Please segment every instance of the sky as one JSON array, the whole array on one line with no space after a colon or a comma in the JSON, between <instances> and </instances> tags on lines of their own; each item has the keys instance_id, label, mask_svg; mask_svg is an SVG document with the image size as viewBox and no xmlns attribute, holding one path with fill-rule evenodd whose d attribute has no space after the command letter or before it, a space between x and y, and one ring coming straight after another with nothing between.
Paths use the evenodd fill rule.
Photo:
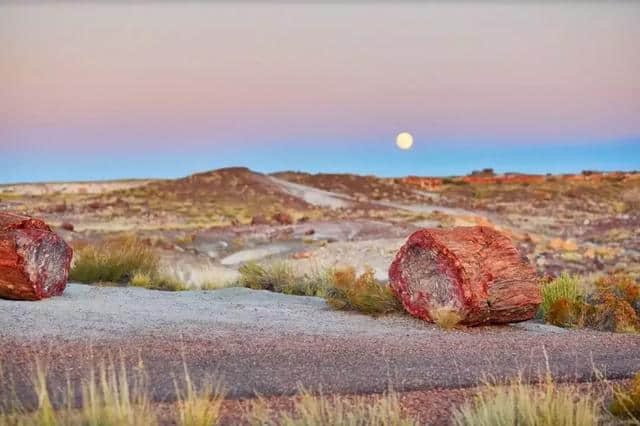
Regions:
<instances>
[{"instance_id":1,"label":"sky","mask_svg":"<svg viewBox=\"0 0 640 426\"><path fill-rule=\"evenodd\" d=\"M261 172L288 170L374 174L387 176L464 174L488 166L500 172L565 173L586 170L640 170L640 2L363 2L193 2L121 2L81 3L13 2L0 4L0 183L145 177L175 177L226 166L246 166ZM412 150L402 151L394 146L395 136L404 130L415 136Z\"/></svg>"}]
</instances>

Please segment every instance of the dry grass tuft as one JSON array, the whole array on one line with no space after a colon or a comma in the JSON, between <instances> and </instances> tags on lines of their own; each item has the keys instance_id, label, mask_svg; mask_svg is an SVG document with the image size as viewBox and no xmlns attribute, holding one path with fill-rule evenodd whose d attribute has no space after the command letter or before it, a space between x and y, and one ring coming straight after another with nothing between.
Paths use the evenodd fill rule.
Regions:
<instances>
[{"instance_id":1,"label":"dry grass tuft","mask_svg":"<svg viewBox=\"0 0 640 426\"><path fill-rule=\"evenodd\" d=\"M331 280L331 270L321 271L317 270L309 274L300 275L296 275L288 265L281 262L263 266L255 262L248 262L241 266L239 270L241 276L238 285L257 290L266 290L285 294L307 296L315 296L324 297Z\"/></svg>"},{"instance_id":2,"label":"dry grass tuft","mask_svg":"<svg viewBox=\"0 0 640 426\"><path fill-rule=\"evenodd\" d=\"M372 401L368 400L364 397L354 397L350 398L338 396L328 397L321 394L315 395L301 388L296 404L291 412L287 411L277 412L270 409L265 401L260 399L252 405L245 417L250 425L275 426L321 426L325 425L366 426L412 426L420 424L417 420L404 414L397 393L390 392Z\"/></svg>"},{"instance_id":3,"label":"dry grass tuft","mask_svg":"<svg viewBox=\"0 0 640 426\"><path fill-rule=\"evenodd\" d=\"M34 411L28 412L17 407L9 414L0 414L0 426L131 426L146 425L153 426L157 424L157 418L149 400L142 371L133 379L128 378L124 363L117 367L112 363L102 365L97 369L91 369L87 377L81 385L82 403L81 408L75 409L71 406L75 393L69 384L65 394L66 404L55 411L49 395L46 369L36 360L34 375L32 381L39 405Z\"/></svg>"},{"instance_id":4,"label":"dry grass tuft","mask_svg":"<svg viewBox=\"0 0 640 426\"><path fill-rule=\"evenodd\" d=\"M178 403L177 424L180 426L210 426L218 424L220 419L222 403L226 394L220 385L214 386L211 381L203 383L199 388L193 382L185 363L184 365L184 390L176 381L175 385L178 398Z\"/></svg>"},{"instance_id":5,"label":"dry grass tuft","mask_svg":"<svg viewBox=\"0 0 640 426\"><path fill-rule=\"evenodd\" d=\"M74 259L74 264L70 272L70 280L85 283L109 282L121 284L127 283L137 273L154 275L158 267L158 258L152 249L135 238L129 237L109 240L98 246L87 246L75 250Z\"/></svg>"},{"instance_id":6,"label":"dry grass tuft","mask_svg":"<svg viewBox=\"0 0 640 426\"><path fill-rule=\"evenodd\" d=\"M632 424L640 425L640 372L635 375L629 388L616 387L614 390L613 399L609 406L609 412L617 417L627 419Z\"/></svg>"},{"instance_id":7,"label":"dry grass tuft","mask_svg":"<svg viewBox=\"0 0 640 426\"><path fill-rule=\"evenodd\" d=\"M336 309L343 310L353 310L373 315L402 311L402 305L387 285L380 283L375 279L373 270L369 268L361 275L357 276L354 268L350 267L334 271L333 278L333 287L329 288L327 292L327 303Z\"/></svg>"},{"instance_id":8,"label":"dry grass tuft","mask_svg":"<svg viewBox=\"0 0 640 426\"><path fill-rule=\"evenodd\" d=\"M430 312L430 316L436 325L445 330L449 330L453 329L459 325L462 320L462 316L456 311L450 308L443 307L434 310Z\"/></svg>"},{"instance_id":9,"label":"dry grass tuft","mask_svg":"<svg viewBox=\"0 0 640 426\"><path fill-rule=\"evenodd\" d=\"M600 400L590 395L580 395L570 386L557 386L549 375L544 382L538 385L531 385L524 383L521 377L508 384L489 384L472 401L455 410L453 416L453 424L459 426L594 426L599 424L600 419L599 414L602 404Z\"/></svg>"}]
</instances>

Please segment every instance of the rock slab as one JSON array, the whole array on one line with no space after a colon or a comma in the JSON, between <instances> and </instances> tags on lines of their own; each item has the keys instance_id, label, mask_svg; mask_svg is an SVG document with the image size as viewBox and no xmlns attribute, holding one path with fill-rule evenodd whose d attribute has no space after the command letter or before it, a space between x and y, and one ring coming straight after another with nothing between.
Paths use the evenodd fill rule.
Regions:
<instances>
[{"instance_id":1,"label":"rock slab","mask_svg":"<svg viewBox=\"0 0 640 426\"><path fill-rule=\"evenodd\" d=\"M39 300L53 296L61 295L66 287L72 255L72 250L66 242L56 234L41 220L25 216L0 211L0 298L20 300Z\"/></svg>"},{"instance_id":2,"label":"rock slab","mask_svg":"<svg viewBox=\"0 0 640 426\"><path fill-rule=\"evenodd\" d=\"M478 226L443 229L422 229L412 234L398 252L389 270L390 286L410 314L427 321L433 321L441 310L455 311L460 317L462 324L471 325L496 324L524 321L533 318L541 301L539 280L535 270L526 257L521 255L507 236L489 227Z\"/></svg>"}]
</instances>

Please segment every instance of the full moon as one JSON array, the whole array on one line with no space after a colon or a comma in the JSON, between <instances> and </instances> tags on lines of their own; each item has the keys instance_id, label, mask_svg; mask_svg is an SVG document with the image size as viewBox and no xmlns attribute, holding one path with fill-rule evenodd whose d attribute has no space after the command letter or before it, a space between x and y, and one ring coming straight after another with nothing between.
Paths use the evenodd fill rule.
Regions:
<instances>
[{"instance_id":1,"label":"full moon","mask_svg":"<svg viewBox=\"0 0 640 426\"><path fill-rule=\"evenodd\" d=\"M411 148L413 144L413 137L410 133L406 132L399 133L396 139L396 144L399 148L403 150L407 150Z\"/></svg>"}]
</instances>

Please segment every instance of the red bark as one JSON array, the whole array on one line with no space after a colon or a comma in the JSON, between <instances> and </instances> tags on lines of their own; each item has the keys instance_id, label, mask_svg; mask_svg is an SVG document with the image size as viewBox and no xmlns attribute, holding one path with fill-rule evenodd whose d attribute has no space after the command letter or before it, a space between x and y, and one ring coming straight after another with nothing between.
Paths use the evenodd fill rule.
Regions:
<instances>
[{"instance_id":1,"label":"red bark","mask_svg":"<svg viewBox=\"0 0 640 426\"><path fill-rule=\"evenodd\" d=\"M4 298L20 300L37 300L62 294L66 286L72 255L72 249L41 220L5 212L0 212L0 298Z\"/></svg>"},{"instance_id":2,"label":"red bark","mask_svg":"<svg viewBox=\"0 0 640 426\"><path fill-rule=\"evenodd\" d=\"M424 320L433 321L434 311L441 309L454 310L462 317L461 323L469 325L493 324L523 321L533 318L541 301L539 281L534 268L525 257L521 256L508 237L489 227L479 226L444 229L424 229L413 233L397 254L389 270L391 288L409 313Z\"/></svg>"}]
</instances>

